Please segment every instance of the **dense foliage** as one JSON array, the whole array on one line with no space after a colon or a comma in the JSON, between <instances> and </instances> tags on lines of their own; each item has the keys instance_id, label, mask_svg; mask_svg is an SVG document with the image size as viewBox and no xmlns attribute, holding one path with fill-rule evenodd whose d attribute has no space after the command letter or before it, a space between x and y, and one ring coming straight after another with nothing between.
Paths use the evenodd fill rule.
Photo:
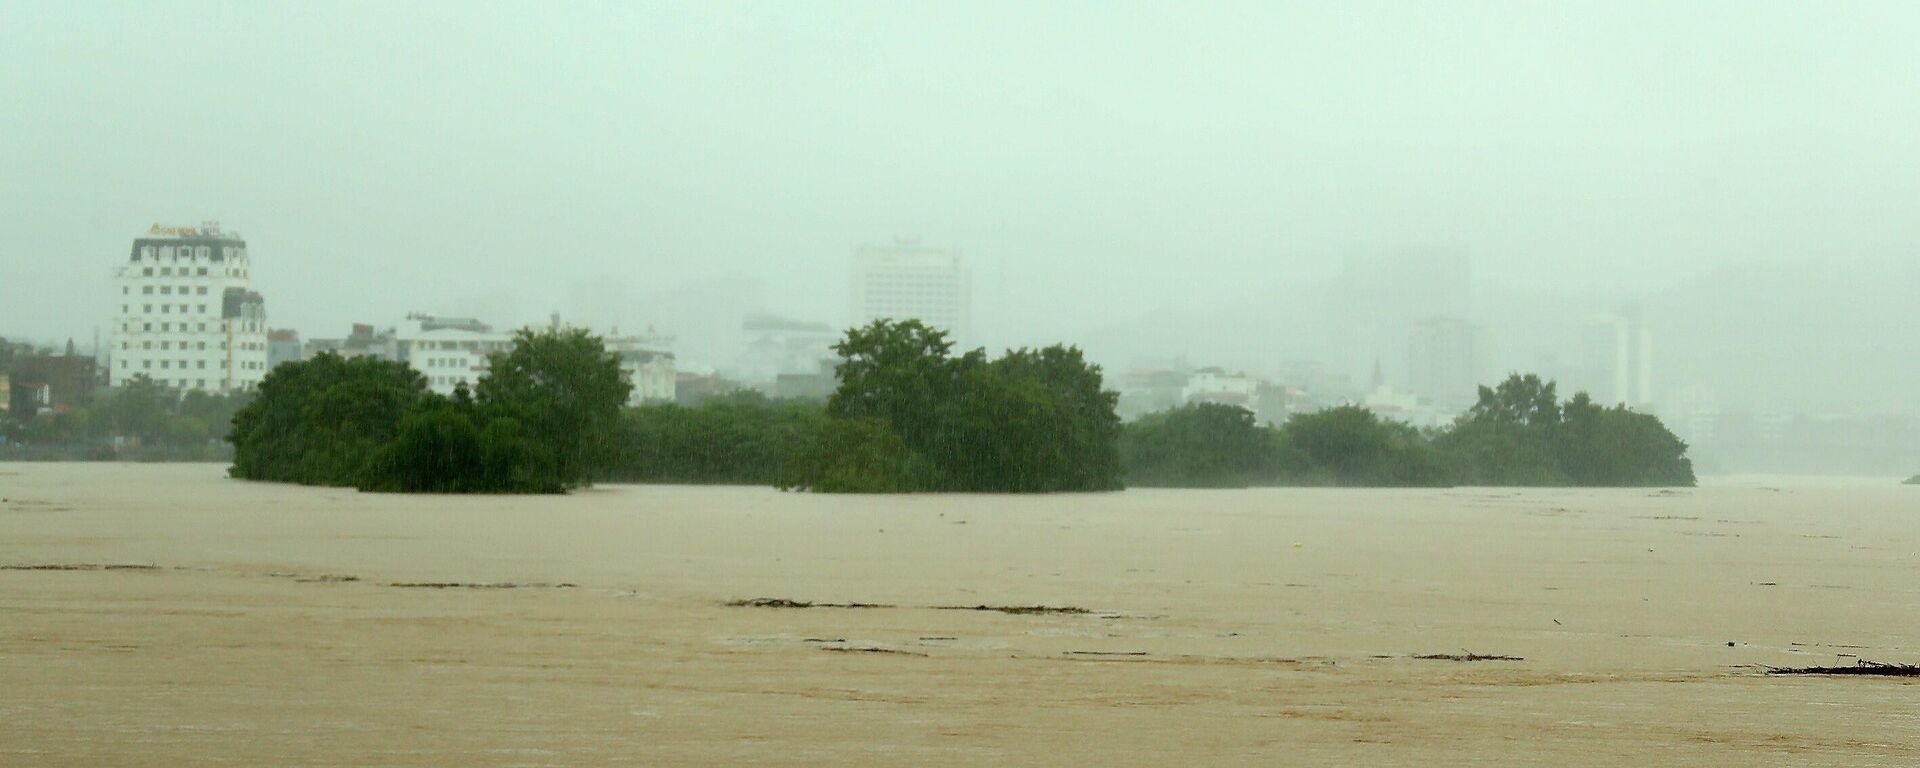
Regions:
<instances>
[{"instance_id":1,"label":"dense foliage","mask_svg":"<svg viewBox=\"0 0 1920 768\"><path fill-rule=\"evenodd\" d=\"M489 369L472 394L463 387L448 398L429 392L422 376L403 363L365 358L343 359L331 353L277 367L261 382L258 397L234 417L234 477L405 492L493 493L557 493L586 483L605 469L609 445L630 385L599 339L582 330L521 331L512 350L489 356Z\"/></svg>"},{"instance_id":2,"label":"dense foliage","mask_svg":"<svg viewBox=\"0 0 1920 768\"><path fill-rule=\"evenodd\" d=\"M200 391L177 392L143 376L136 376L123 386L105 390L84 405L63 412L35 417L9 427L6 437L10 451L61 459L111 459L214 460L226 457L223 441L234 414L251 398L245 394L212 394Z\"/></svg>"},{"instance_id":3,"label":"dense foliage","mask_svg":"<svg viewBox=\"0 0 1920 768\"><path fill-rule=\"evenodd\" d=\"M1114 393L1102 389L1099 367L1086 362L1078 349L1058 345L1037 350L1016 350L990 361L981 349L955 356L945 333L916 321L879 321L850 331L834 348L843 359L837 370L840 384L827 404L826 419L779 478L781 487L829 492L950 491L973 492L1033 492L1106 490L1119 488L1118 421Z\"/></svg>"},{"instance_id":4,"label":"dense foliage","mask_svg":"<svg viewBox=\"0 0 1920 768\"><path fill-rule=\"evenodd\" d=\"M1173 487L1244 487L1271 481L1279 465L1282 445L1274 431L1256 425L1252 411L1236 406L1213 403L1199 403L1151 414L1124 426L1120 446L1129 485Z\"/></svg>"},{"instance_id":5,"label":"dense foliage","mask_svg":"<svg viewBox=\"0 0 1920 768\"><path fill-rule=\"evenodd\" d=\"M1695 482L1686 447L1655 417L1620 407L1602 408L1581 393L1563 404L1557 399L1553 383L1517 374L1494 388L1481 387L1478 403L1451 427L1428 434L1352 405L1295 415L1277 429L1255 426L1251 413L1233 406L1202 404L1153 414L1125 427L1124 441L1128 482L1137 485L1208 487L1262 485L1421 486L1450 485L1654 486L1691 485Z\"/></svg>"},{"instance_id":6,"label":"dense foliage","mask_svg":"<svg viewBox=\"0 0 1920 768\"><path fill-rule=\"evenodd\" d=\"M1654 416L1631 411L1622 405L1608 408L1595 405L1585 393L1579 393L1563 405L1556 400L1555 385L1532 375L1514 375L1494 388L1480 387L1478 403L1449 430L1436 437L1433 444L1453 465L1458 483L1478 485L1666 486L1690 486L1696 482L1685 445Z\"/></svg>"},{"instance_id":7,"label":"dense foliage","mask_svg":"<svg viewBox=\"0 0 1920 768\"><path fill-rule=\"evenodd\" d=\"M620 482L771 485L778 482L780 469L803 449L827 421L820 401L770 400L757 392L747 391L720 396L692 406L671 404L649 405L626 409L617 427L609 463L600 478Z\"/></svg>"}]
</instances>

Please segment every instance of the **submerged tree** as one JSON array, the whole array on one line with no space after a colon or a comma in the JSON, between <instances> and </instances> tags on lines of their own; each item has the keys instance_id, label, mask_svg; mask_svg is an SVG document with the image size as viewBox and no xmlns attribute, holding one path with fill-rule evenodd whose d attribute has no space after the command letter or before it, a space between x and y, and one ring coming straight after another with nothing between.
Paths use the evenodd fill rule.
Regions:
<instances>
[{"instance_id":1,"label":"submerged tree","mask_svg":"<svg viewBox=\"0 0 1920 768\"><path fill-rule=\"evenodd\" d=\"M476 402L488 420L511 419L550 463L550 480L559 487L572 488L588 482L605 466L615 437L620 411L632 389L616 355L606 350L601 339L582 329L559 329L543 331L521 330L512 349L489 355L489 369L475 388Z\"/></svg>"},{"instance_id":2,"label":"submerged tree","mask_svg":"<svg viewBox=\"0 0 1920 768\"><path fill-rule=\"evenodd\" d=\"M880 320L850 331L834 349L844 358L837 370L841 383L826 405L829 420L783 479L784 486L820 490L913 490L1035 492L1119 488L1118 420L1113 411L1115 395L1100 388L1100 373L1077 349L1059 346L1011 352L992 362L978 349L955 357L945 333L915 320ZM869 448L855 449L853 441L880 441ZM879 452L900 454L897 460L880 460ZM861 476L873 472L898 473L887 477ZM835 458L835 452L851 452L846 460Z\"/></svg>"}]
</instances>

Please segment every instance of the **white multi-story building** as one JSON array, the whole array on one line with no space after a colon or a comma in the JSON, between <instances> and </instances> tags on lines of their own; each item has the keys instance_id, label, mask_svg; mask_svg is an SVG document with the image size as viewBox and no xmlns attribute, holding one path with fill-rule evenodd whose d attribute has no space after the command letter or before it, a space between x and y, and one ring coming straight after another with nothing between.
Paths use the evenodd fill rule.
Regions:
<instances>
[{"instance_id":1,"label":"white multi-story building","mask_svg":"<svg viewBox=\"0 0 1920 768\"><path fill-rule=\"evenodd\" d=\"M860 326L877 319L907 320L916 319L947 331L956 348L964 348L970 341L971 301L970 273L956 250L921 246L917 240L896 239L891 245L860 247L854 256L852 274L853 323Z\"/></svg>"},{"instance_id":2,"label":"white multi-story building","mask_svg":"<svg viewBox=\"0 0 1920 768\"><path fill-rule=\"evenodd\" d=\"M250 285L250 261L244 240L234 233L222 233L217 223L209 221L198 228L153 226L147 237L135 238L127 264L116 269L113 284L116 309L109 358L109 384L119 387L140 374L173 389L225 392L253 389L268 372L269 349L264 300Z\"/></svg>"},{"instance_id":3,"label":"white multi-story building","mask_svg":"<svg viewBox=\"0 0 1920 768\"><path fill-rule=\"evenodd\" d=\"M603 339L605 349L620 358L622 371L626 373L632 386L627 404L636 406L649 403L670 403L675 401L677 393L677 376L675 355L670 350L673 340L672 336L656 333L650 327L645 334L621 336L616 329Z\"/></svg>"},{"instance_id":4,"label":"white multi-story building","mask_svg":"<svg viewBox=\"0 0 1920 768\"><path fill-rule=\"evenodd\" d=\"M440 318L412 313L392 332L399 359L424 375L431 390L442 395L452 394L459 385L474 386L489 368L488 355L511 350L515 343L513 334L496 332L486 325L474 320Z\"/></svg>"}]
</instances>

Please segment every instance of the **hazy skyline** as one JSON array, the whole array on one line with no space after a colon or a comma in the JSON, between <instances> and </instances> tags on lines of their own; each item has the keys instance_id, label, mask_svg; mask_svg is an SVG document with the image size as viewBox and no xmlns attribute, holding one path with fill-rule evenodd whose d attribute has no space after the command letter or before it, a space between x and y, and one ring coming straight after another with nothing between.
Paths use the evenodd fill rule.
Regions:
<instances>
[{"instance_id":1,"label":"hazy skyline","mask_svg":"<svg viewBox=\"0 0 1920 768\"><path fill-rule=\"evenodd\" d=\"M1318 349L1286 338L1304 332L1298 307L1354 253L1433 248L1464 251L1488 297L1473 312L1503 342L1500 366L1527 365L1548 344L1537 317L1568 295L1595 302L1680 296L1689 376L1735 393L1756 377L1793 379L1748 397L1864 398L1872 408L1906 407L1920 379L1920 311L1901 298L1920 282L1920 61L1912 54L1920 8L1908 3L1550 3L1360 4L854 3L781 5L65 3L0 4L0 336L85 340L109 315L109 276L146 226L218 219L247 237L272 324L323 337L413 311L507 298L521 321L568 309L582 282L613 281L638 298L755 280L766 312L845 324L848 264L856 246L905 234L959 249L975 268L975 324L985 344L1074 341L1115 358L1176 352L1127 330L1141 325L1188 328L1192 359L1250 366ZM1773 359L1753 344L1832 352L1836 360ZM1805 286L1818 275L1803 304L1763 300ZM1779 339L1743 338L1742 320Z\"/></svg>"}]
</instances>

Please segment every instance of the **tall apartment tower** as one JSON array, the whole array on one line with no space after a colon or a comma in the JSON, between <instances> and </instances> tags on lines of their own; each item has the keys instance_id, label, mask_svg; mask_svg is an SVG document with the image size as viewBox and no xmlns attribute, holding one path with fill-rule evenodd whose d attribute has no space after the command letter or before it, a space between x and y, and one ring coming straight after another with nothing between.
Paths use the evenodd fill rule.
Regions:
<instances>
[{"instance_id":1,"label":"tall apartment tower","mask_svg":"<svg viewBox=\"0 0 1920 768\"><path fill-rule=\"evenodd\" d=\"M917 239L896 238L892 244L862 246L855 252L852 273L853 324L862 326L875 319L918 320L947 331L956 348L965 348L971 338L971 292L970 275L957 250L922 246Z\"/></svg>"},{"instance_id":2,"label":"tall apartment tower","mask_svg":"<svg viewBox=\"0 0 1920 768\"><path fill-rule=\"evenodd\" d=\"M222 393L255 388L268 371L269 338L263 297L250 287L250 261L244 241L236 234L222 232L216 222L205 222L200 228L152 226L147 236L134 239L127 263L116 269L113 282L115 314L110 348L110 385L121 386L140 374L175 390L199 390Z\"/></svg>"},{"instance_id":3,"label":"tall apartment tower","mask_svg":"<svg viewBox=\"0 0 1920 768\"><path fill-rule=\"evenodd\" d=\"M1482 377L1486 350L1480 326L1461 318L1440 316L1425 318L1416 322L1409 340L1409 383L1411 392L1445 408L1464 411L1476 402L1478 387L1485 382Z\"/></svg>"},{"instance_id":4,"label":"tall apartment tower","mask_svg":"<svg viewBox=\"0 0 1920 768\"><path fill-rule=\"evenodd\" d=\"M1583 331L1583 386L1602 405L1622 404L1634 407L1643 407L1652 404L1652 333L1641 312L1636 307L1619 314L1602 314L1590 318Z\"/></svg>"}]
</instances>

